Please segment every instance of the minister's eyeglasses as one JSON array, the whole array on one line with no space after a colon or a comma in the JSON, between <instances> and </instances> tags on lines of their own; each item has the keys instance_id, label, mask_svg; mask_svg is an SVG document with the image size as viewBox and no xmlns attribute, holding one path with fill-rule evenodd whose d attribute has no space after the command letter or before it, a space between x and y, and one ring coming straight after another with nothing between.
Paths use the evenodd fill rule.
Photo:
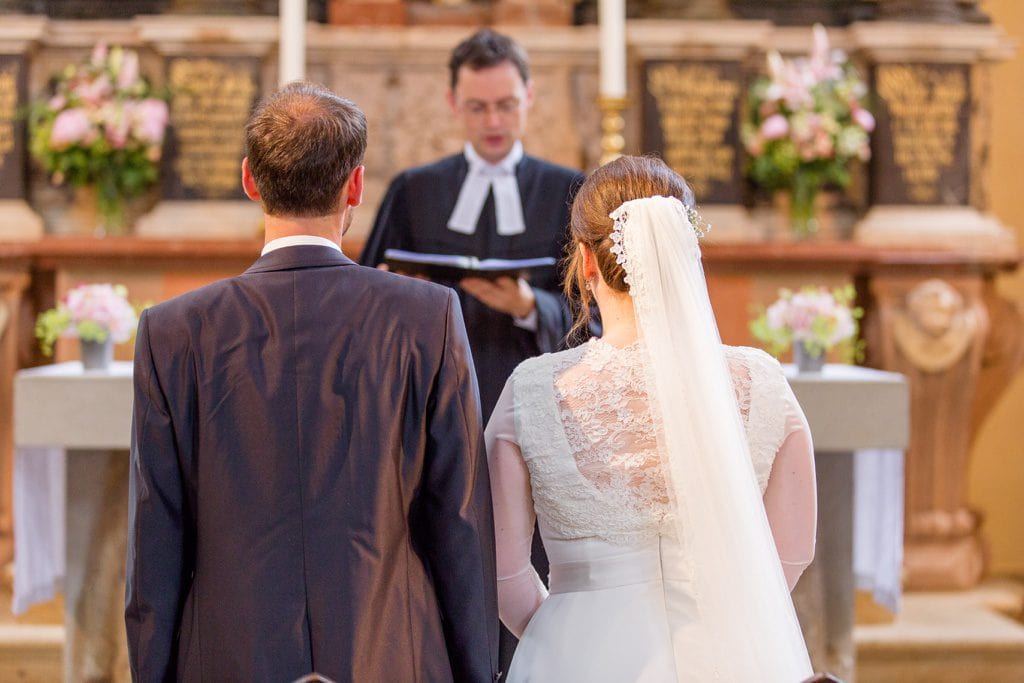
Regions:
<instances>
[{"instance_id":1,"label":"minister's eyeglasses","mask_svg":"<svg viewBox=\"0 0 1024 683\"><path fill-rule=\"evenodd\" d=\"M520 108L520 98L510 97L498 101L493 104L479 100L469 100L461 104L461 109L466 113L472 116L483 117L487 115L493 110L499 115L506 116L514 114L518 112Z\"/></svg>"}]
</instances>

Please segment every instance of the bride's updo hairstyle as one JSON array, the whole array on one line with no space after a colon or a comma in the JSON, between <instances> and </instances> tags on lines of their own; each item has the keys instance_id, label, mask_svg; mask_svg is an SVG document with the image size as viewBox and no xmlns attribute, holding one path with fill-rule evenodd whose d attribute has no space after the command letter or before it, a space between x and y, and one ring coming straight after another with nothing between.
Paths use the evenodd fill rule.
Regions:
<instances>
[{"instance_id":1,"label":"bride's updo hairstyle","mask_svg":"<svg viewBox=\"0 0 1024 683\"><path fill-rule=\"evenodd\" d=\"M623 266L617 263L615 254L611 252L613 221L608 215L627 201L654 196L676 197L687 207L694 206L694 196L686 181L659 159L654 157L623 156L594 170L579 189L572 204L570 230L572 238L568 248L564 289L566 297L575 306L574 323L569 336L573 337L588 325L592 294L586 289L582 259L577 244L582 243L594 253L601 276L611 289L620 292L628 292Z\"/></svg>"}]
</instances>

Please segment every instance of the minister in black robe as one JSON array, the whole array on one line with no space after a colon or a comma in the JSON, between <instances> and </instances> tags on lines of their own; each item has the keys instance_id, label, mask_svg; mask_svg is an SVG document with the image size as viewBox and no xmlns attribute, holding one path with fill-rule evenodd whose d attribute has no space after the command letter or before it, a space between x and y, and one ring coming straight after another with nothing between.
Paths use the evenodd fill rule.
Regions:
<instances>
[{"instance_id":1,"label":"minister in black robe","mask_svg":"<svg viewBox=\"0 0 1024 683\"><path fill-rule=\"evenodd\" d=\"M497 234L493 194L488 196L473 235L450 230L447 225L469 167L464 154L458 154L403 172L393 180L383 200L361 258L362 264L375 266L383 262L385 249L394 248L425 253L468 255L484 258L563 257L566 243L570 203L583 174L524 154L514 172L523 206L525 232L517 235ZM460 299L477 373L485 422L512 370L524 359L562 348L572 318L561 293L561 268L551 268L538 280L530 283L536 300L536 331L517 325L512 316L495 310L460 290ZM458 288L458 282L442 283Z\"/></svg>"}]
</instances>

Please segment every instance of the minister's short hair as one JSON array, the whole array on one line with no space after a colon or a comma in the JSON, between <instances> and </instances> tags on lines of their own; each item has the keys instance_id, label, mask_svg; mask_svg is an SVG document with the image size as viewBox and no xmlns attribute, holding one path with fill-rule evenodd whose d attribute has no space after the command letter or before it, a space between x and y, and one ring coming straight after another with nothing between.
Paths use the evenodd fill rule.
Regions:
<instances>
[{"instance_id":1,"label":"minister's short hair","mask_svg":"<svg viewBox=\"0 0 1024 683\"><path fill-rule=\"evenodd\" d=\"M459 70L463 65L474 71L496 66L505 62L511 63L517 70L524 83L529 82L529 68L527 55L524 49L509 37L489 29L481 29L458 44L451 54L449 63L450 77L450 87L454 90L457 84Z\"/></svg>"},{"instance_id":2,"label":"minister's short hair","mask_svg":"<svg viewBox=\"0 0 1024 683\"><path fill-rule=\"evenodd\" d=\"M249 169L261 196L267 215L309 217L329 215L339 210L341 190L353 171L362 164L367 144L367 122L364 114L355 104L323 87L305 82L296 82L285 86L262 101L253 112L246 126L245 135Z\"/></svg>"}]
</instances>

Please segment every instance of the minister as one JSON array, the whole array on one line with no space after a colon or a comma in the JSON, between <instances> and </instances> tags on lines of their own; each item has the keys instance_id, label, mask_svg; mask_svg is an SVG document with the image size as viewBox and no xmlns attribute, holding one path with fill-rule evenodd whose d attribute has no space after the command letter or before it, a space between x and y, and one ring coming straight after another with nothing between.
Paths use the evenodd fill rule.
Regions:
<instances>
[{"instance_id":1,"label":"minister","mask_svg":"<svg viewBox=\"0 0 1024 683\"><path fill-rule=\"evenodd\" d=\"M427 253L515 259L564 255L571 199L583 178L581 173L525 154L521 141L534 94L524 49L507 37L485 28L466 39L453 50L449 64L450 75L449 106L463 128L466 140L463 152L401 173L390 183L360 261L374 267L384 261L384 251L390 248ZM560 349L570 325L570 314L560 291L560 270L552 268L550 273L531 282L504 277L493 280L469 278L447 284L458 288L479 383L485 422L489 416L508 376L523 359Z\"/></svg>"}]
</instances>

